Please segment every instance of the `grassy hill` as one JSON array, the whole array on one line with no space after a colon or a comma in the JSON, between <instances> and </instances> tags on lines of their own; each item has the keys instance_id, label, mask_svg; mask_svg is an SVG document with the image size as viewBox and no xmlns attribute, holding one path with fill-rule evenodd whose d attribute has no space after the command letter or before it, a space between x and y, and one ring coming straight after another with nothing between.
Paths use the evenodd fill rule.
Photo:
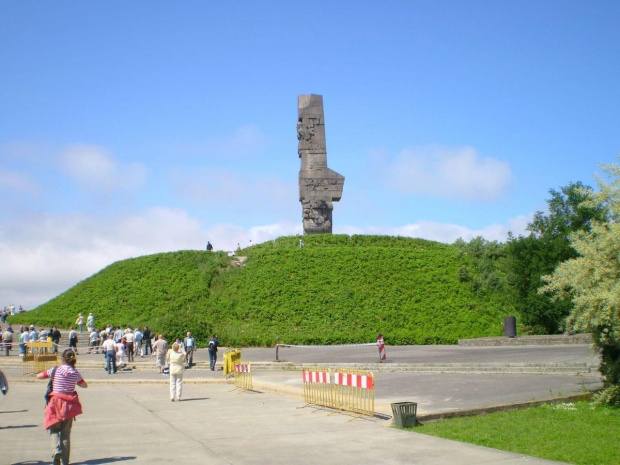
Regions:
<instances>
[{"instance_id":1,"label":"grassy hill","mask_svg":"<svg viewBox=\"0 0 620 465\"><path fill-rule=\"evenodd\" d=\"M121 261L111 265L31 312L10 318L13 324L33 323L44 326L56 325L67 327L73 324L79 312L86 316L90 312L95 313L97 325L146 325L173 338L191 330L203 344L212 332L217 332L224 345L232 346L273 345L277 336L282 343L315 344L371 342L381 331L389 344L453 344L460 338L500 335L504 315L499 302L476 294L462 276L472 266L467 257L457 247L418 239L378 236L317 235L304 237L305 248L299 249L297 237L285 237L242 250L237 255L248 257L245 267L233 266L227 254L202 251L183 251L159 254Z\"/></svg>"}]
</instances>

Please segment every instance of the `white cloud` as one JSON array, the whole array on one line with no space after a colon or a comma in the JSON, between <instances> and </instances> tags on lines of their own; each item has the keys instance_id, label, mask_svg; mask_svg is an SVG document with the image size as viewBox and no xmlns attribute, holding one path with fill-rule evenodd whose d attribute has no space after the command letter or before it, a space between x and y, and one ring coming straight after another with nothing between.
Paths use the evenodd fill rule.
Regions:
<instances>
[{"instance_id":1,"label":"white cloud","mask_svg":"<svg viewBox=\"0 0 620 465\"><path fill-rule=\"evenodd\" d=\"M132 192L140 188L145 184L147 171L144 165L137 163L122 163L113 158L105 148L92 145L80 144L71 146L62 152L60 158L63 171L68 175L79 185L91 191L105 195L111 194L118 191L123 192Z\"/></svg>"},{"instance_id":2,"label":"white cloud","mask_svg":"<svg viewBox=\"0 0 620 465\"><path fill-rule=\"evenodd\" d=\"M384 168L385 180L388 187L404 193L426 193L446 198L459 198L478 201L489 201L494 200L502 196L510 186L512 179L512 174L508 163L489 157L481 158L476 150L470 147L452 148L433 146L404 150L392 160L385 160L387 164Z\"/></svg>"},{"instance_id":3,"label":"white cloud","mask_svg":"<svg viewBox=\"0 0 620 465\"><path fill-rule=\"evenodd\" d=\"M41 189L41 187L37 181L29 174L17 171L11 171L0 168L0 191L5 190L14 193L31 195L35 195L39 193Z\"/></svg>"}]
</instances>

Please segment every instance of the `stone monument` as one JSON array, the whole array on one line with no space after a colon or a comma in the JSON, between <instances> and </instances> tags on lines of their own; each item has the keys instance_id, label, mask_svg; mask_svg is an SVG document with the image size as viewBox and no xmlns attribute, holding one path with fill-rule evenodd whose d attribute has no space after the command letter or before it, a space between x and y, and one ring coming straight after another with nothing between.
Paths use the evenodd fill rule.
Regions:
<instances>
[{"instance_id":1,"label":"stone monument","mask_svg":"<svg viewBox=\"0 0 620 465\"><path fill-rule=\"evenodd\" d=\"M333 203L341 199L344 182L343 176L327 167L326 145L324 119L323 98L319 95L298 95L298 114L297 133L299 142L298 147L298 153L301 160L301 166L299 174L299 198L302 205L302 213L304 234L311 234L332 233L332 217Z\"/></svg>"}]
</instances>

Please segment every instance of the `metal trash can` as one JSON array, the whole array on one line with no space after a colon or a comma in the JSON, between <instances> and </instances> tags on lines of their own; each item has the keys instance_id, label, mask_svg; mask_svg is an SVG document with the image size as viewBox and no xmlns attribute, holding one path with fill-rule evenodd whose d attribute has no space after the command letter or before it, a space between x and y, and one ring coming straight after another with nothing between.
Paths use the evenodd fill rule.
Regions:
<instances>
[{"instance_id":1,"label":"metal trash can","mask_svg":"<svg viewBox=\"0 0 620 465\"><path fill-rule=\"evenodd\" d=\"M417 403L413 402L400 402L398 403L393 403L391 404L395 425L402 428L411 427L418 425L416 417L417 413Z\"/></svg>"},{"instance_id":2,"label":"metal trash can","mask_svg":"<svg viewBox=\"0 0 620 465\"><path fill-rule=\"evenodd\" d=\"M504 332L506 337L512 338L516 337L516 317L505 317L504 320Z\"/></svg>"}]
</instances>

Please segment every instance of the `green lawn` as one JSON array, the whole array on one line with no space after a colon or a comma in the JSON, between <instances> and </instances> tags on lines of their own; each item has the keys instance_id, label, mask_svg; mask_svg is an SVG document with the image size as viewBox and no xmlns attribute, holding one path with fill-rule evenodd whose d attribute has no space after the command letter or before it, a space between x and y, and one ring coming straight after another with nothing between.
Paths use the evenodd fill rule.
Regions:
<instances>
[{"instance_id":1,"label":"green lawn","mask_svg":"<svg viewBox=\"0 0 620 465\"><path fill-rule=\"evenodd\" d=\"M410 429L416 432L528 455L553 460L581 465L620 465L620 409L594 406L586 402L572 404L544 405L536 408L496 413L481 416L449 419L423 425Z\"/></svg>"}]
</instances>

